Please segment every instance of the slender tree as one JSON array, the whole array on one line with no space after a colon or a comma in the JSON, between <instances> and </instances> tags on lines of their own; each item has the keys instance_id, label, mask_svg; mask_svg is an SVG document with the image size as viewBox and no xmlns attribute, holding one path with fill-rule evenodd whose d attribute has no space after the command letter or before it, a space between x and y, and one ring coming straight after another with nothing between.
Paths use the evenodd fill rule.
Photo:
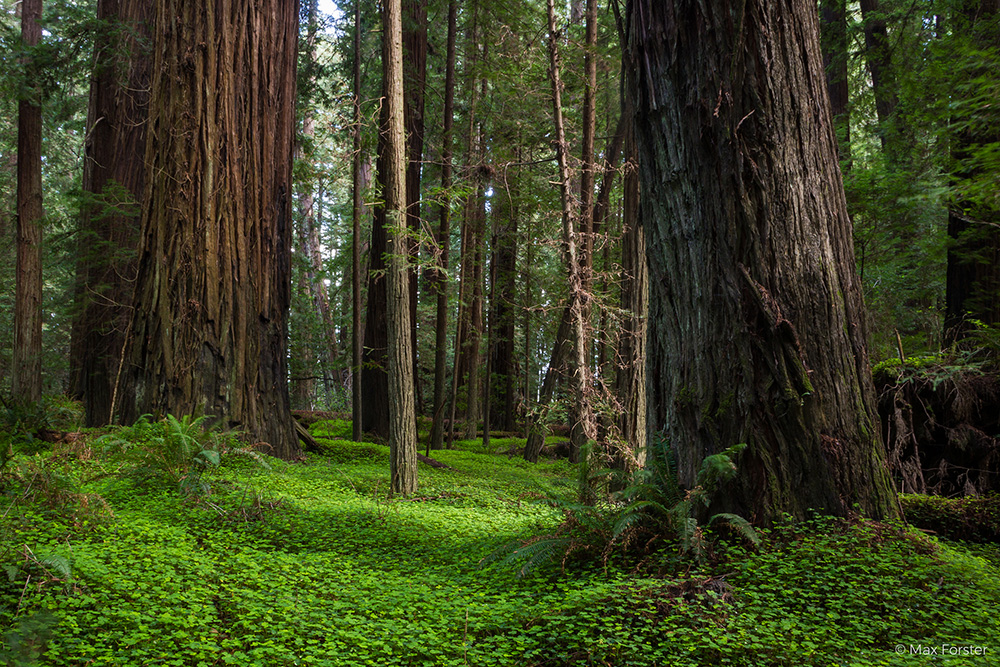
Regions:
<instances>
[{"instance_id":1,"label":"slender tree","mask_svg":"<svg viewBox=\"0 0 1000 667\"><path fill-rule=\"evenodd\" d=\"M896 77L892 67L892 52L885 13L880 5L879 0L859 0L863 21L867 63L876 103L876 112L879 125L879 135L883 149L892 162L899 158L899 153L902 148L894 135L894 118L899 101Z\"/></svg>"},{"instance_id":2,"label":"slender tree","mask_svg":"<svg viewBox=\"0 0 1000 667\"><path fill-rule=\"evenodd\" d=\"M623 212L621 306L623 314L618 343L618 371L616 377L617 395L621 408L618 426L625 446L631 451L636 463L643 462L647 443L646 420L646 320L648 309L648 279L645 238L639 213L640 185L632 106L630 98L626 95L623 116L625 122L624 135L625 166L623 180Z\"/></svg>"},{"instance_id":3,"label":"slender tree","mask_svg":"<svg viewBox=\"0 0 1000 667\"><path fill-rule=\"evenodd\" d=\"M596 174L595 146L596 120L597 68L596 40L597 28L597 0L586 0L584 70L584 94L580 184L581 192L578 214L579 256L576 267L570 266L570 286L578 293L571 296L571 308L579 308L578 322L574 322L575 327L574 374L573 380L574 398L571 414L571 461L585 447L588 441L598 438L590 395L592 381L589 361L591 332L590 321L594 258L594 190Z\"/></svg>"},{"instance_id":4,"label":"slender tree","mask_svg":"<svg viewBox=\"0 0 1000 667\"><path fill-rule=\"evenodd\" d=\"M421 223L421 179L423 167L425 95L427 52L427 0L406 0L403 4L404 92L404 118L407 153L406 180L406 205L407 225L410 230L409 253L412 263L409 274L411 341L416 408L423 409L419 381L417 350L418 271L419 239Z\"/></svg>"},{"instance_id":5,"label":"slender tree","mask_svg":"<svg viewBox=\"0 0 1000 667\"><path fill-rule=\"evenodd\" d=\"M17 187L17 242L14 337L14 353L12 373L12 393L18 400L36 402L42 398L42 269L41 256L43 207L41 166L42 134L41 108L39 98L41 91L29 80L25 80L18 108ZM41 26L42 0L22 0L21 13L22 42L26 50L38 45L41 39ZM26 55L24 65L27 72L31 71L32 59Z\"/></svg>"},{"instance_id":6,"label":"slender tree","mask_svg":"<svg viewBox=\"0 0 1000 667\"><path fill-rule=\"evenodd\" d=\"M448 0L448 23L442 140L442 172L441 176L442 198L439 210L439 227L437 237L437 260L439 269L435 274L434 282L436 290L435 356L433 414L432 428L429 443L430 449L439 449L443 446L446 368L447 347L448 285L447 271L449 266L451 201L450 189L452 184L452 136L454 117L454 87L456 52L457 10L456 0Z\"/></svg>"},{"instance_id":7,"label":"slender tree","mask_svg":"<svg viewBox=\"0 0 1000 667\"><path fill-rule=\"evenodd\" d=\"M136 394L123 411L126 420L145 413L205 414L270 445L275 455L292 459L301 453L287 393L287 319L290 297L291 195L296 58L298 29L297 3L274 0L238 0L225 4L159 0L152 21L153 48L146 162L150 170L144 199L131 358Z\"/></svg>"},{"instance_id":8,"label":"slender tree","mask_svg":"<svg viewBox=\"0 0 1000 667\"><path fill-rule=\"evenodd\" d=\"M579 443L596 438L596 431L589 402L588 379L588 362L586 352L586 297L579 238L574 218L575 214L570 188L569 150L565 135L562 102L562 86L560 74L559 34L553 0L547 0L549 43L549 73L552 90L553 115L562 209L563 237L563 252L568 274L569 286L570 339L573 343L570 364L575 424L578 435L571 439L570 459L575 461L579 453Z\"/></svg>"},{"instance_id":9,"label":"slender tree","mask_svg":"<svg viewBox=\"0 0 1000 667\"><path fill-rule=\"evenodd\" d=\"M353 107L352 210L352 360L351 368L352 378L352 439L359 443L363 437L362 357L363 353L361 269L361 222L364 210L362 180L362 167L364 163L362 153L361 78L361 0L355 0L354 15L353 66Z\"/></svg>"},{"instance_id":10,"label":"slender tree","mask_svg":"<svg viewBox=\"0 0 1000 667\"><path fill-rule=\"evenodd\" d=\"M406 227L406 147L404 129L402 26L400 0L383 0L383 76L385 123L381 129L384 154L381 161L384 168L378 173L383 186L387 240L386 260L388 385L390 468L391 489L394 493L411 494L417 489L417 471L416 428L413 387L408 274L407 263L408 247Z\"/></svg>"},{"instance_id":11,"label":"slender tree","mask_svg":"<svg viewBox=\"0 0 1000 667\"><path fill-rule=\"evenodd\" d=\"M849 55L847 12L847 0L821 0L820 5L821 31L821 41L824 66L834 122L837 133L839 154L842 166L849 166L851 162L848 71Z\"/></svg>"},{"instance_id":12,"label":"slender tree","mask_svg":"<svg viewBox=\"0 0 1000 667\"><path fill-rule=\"evenodd\" d=\"M650 279L648 356L649 429L669 434L682 485L693 486L702 458L741 442L749 444L738 463L739 473L715 504L764 524L786 513L802 518L810 508L844 516L855 508L875 518L899 515L875 416L860 285L855 272L850 222L847 215L820 50L816 3L809 0L749 0L735 8L723 0L630 0L628 8L628 49L625 66L634 100L641 183L641 216L646 232Z\"/></svg>"}]
</instances>

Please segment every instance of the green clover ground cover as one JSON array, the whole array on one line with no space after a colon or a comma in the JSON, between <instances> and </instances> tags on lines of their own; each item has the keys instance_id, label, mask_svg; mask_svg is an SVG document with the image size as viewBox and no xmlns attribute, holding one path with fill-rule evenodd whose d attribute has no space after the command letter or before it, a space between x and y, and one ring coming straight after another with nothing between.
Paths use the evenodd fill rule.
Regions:
<instances>
[{"instance_id":1,"label":"green clover ground cover","mask_svg":"<svg viewBox=\"0 0 1000 667\"><path fill-rule=\"evenodd\" d=\"M511 569L480 562L508 541L552 531L563 517L540 497L574 498L576 471L564 461L531 465L468 441L433 455L454 470L420 467L421 489L413 499L387 499L387 448L344 441L344 422L315 425L326 451L295 465L269 459L269 470L245 458L223 458L221 467L203 473L210 495L185 495L170 483L127 475L116 456L15 458L5 475L0 550L1 665L512 665L1000 665L1000 574L995 547L941 543L908 530L864 522L823 519L771 529L758 553L731 546L721 562L666 578L641 576L624 567L557 563L519 579ZM908 647L945 645L985 646L986 656L918 656ZM29 471L49 470L48 496ZM516 442L496 440L490 449L505 453Z\"/></svg>"}]
</instances>

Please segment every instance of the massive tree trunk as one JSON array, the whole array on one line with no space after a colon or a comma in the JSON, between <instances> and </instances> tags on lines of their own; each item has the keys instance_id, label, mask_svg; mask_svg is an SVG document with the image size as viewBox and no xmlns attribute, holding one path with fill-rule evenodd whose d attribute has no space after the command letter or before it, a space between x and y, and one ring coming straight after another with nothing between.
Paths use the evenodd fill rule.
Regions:
<instances>
[{"instance_id":1,"label":"massive tree trunk","mask_svg":"<svg viewBox=\"0 0 1000 667\"><path fill-rule=\"evenodd\" d=\"M417 471L416 428L413 387L409 294L407 271L406 192L405 170L406 162L406 146L404 130L402 26L400 0L383 0L383 60L384 124L381 131L384 154L379 154L383 167L379 174L385 200L386 245L387 339L390 470L391 489L393 493L410 494L417 490Z\"/></svg>"},{"instance_id":2,"label":"massive tree trunk","mask_svg":"<svg viewBox=\"0 0 1000 667\"><path fill-rule=\"evenodd\" d=\"M122 383L131 376L120 373L130 316L136 265L140 207L145 185L145 153L150 53L142 44L148 37L148 21L152 8L150 0L99 0L97 19L117 23L124 29L98 35L95 53L95 68L91 83L82 189L93 198L82 207L77 262L76 308L70 351L71 394L83 400L88 427L111 423L115 395L132 396L133 388Z\"/></svg>"},{"instance_id":3,"label":"massive tree trunk","mask_svg":"<svg viewBox=\"0 0 1000 667\"><path fill-rule=\"evenodd\" d=\"M648 368L649 429L666 433L675 452L681 484L693 486L702 458L744 441L750 445L738 462L739 474L716 500L716 506L765 524L787 513L800 518L810 509L844 515L856 509L873 518L898 516L898 507L885 466L885 454L875 418L860 282L855 274L850 221L847 215L819 46L816 3L806 0L749 0L736 7L726 2L632 0L629 4L629 48L626 65L636 109L636 137L640 152L641 216L646 230L650 293Z\"/></svg>"},{"instance_id":4,"label":"massive tree trunk","mask_svg":"<svg viewBox=\"0 0 1000 667\"><path fill-rule=\"evenodd\" d=\"M30 81L25 81L27 96L19 101L18 111L17 180L17 240L12 394L19 401L38 402L42 395L41 359L42 355L42 273L41 256L43 205L41 167L42 133L41 109L39 97L42 92ZM40 43L42 0L23 0L21 9L22 41L25 47L32 47ZM26 75L30 77L33 64L27 57L24 63Z\"/></svg>"},{"instance_id":5,"label":"massive tree trunk","mask_svg":"<svg viewBox=\"0 0 1000 667\"><path fill-rule=\"evenodd\" d=\"M442 142L442 172L441 179L443 200L440 206L437 245L439 271L435 275L434 282L437 294L435 336L435 355L433 417L429 448L438 450L443 446L444 422L447 338L448 288L447 270L449 265L451 202L450 190L452 182L452 139L454 108L454 87L456 52L457 6L456 0L448 0L448 24Z\"/></svg>"},{"instance_id":6,"label":"massive tree trunk","mask_svg":"<svg viewBox=\"0 0 1000 667\"><path fill-rule=\"evenodd\" d=\"M289 407L287 384L287 320L290 295L291 195L297 30L297 2L235 0L224 5L161 0L151 24L154 37L146 162L149 168L143 212L131 358L136 397L122 411L126 420L143 413L205 414L270 445L273 455L292 459L301 453Z\"/></svg>"}]
</instances>

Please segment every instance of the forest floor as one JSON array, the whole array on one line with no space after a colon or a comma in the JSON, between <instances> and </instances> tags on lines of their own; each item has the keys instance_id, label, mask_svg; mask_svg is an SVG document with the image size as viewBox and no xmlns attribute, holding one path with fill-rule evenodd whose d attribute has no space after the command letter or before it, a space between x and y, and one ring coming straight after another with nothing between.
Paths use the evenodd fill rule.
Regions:
<instances>
[{"instance_id":1,"label":"forest floor","mask_svg":"<svg viewBox=\"0 0 1000 667\"><path fill-rule=\"evenodd\" d=\"M432 452L449 470L420 465L420 491L411 498L388 497L388 450L380 444L347 442L351 424L337 420L312 425L326 450L291 464L266 457L217 455L198 450L203 473L147 455L163 442L149 429L60 445L26 447L0 469L0 633L0 665L283 665L506 665L519 667L551 665L1000 665L1000 550L994 545L951 543L899 526L827 519L781 526L763 534L760 550L727 547L711 565L674 566L670 574L650 577L626 566L553 561L523 574L496 555L504 544L554 531L576 493L576 468L561 459L532 465L504 454L519 441L459 441L453 450Z\"/></svg>"}]
</instances>

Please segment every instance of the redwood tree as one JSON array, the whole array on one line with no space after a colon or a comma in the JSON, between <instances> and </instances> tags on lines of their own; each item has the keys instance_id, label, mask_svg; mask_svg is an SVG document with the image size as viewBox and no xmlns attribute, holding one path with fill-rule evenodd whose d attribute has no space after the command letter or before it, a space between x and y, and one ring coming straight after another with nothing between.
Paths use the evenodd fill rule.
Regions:
<instances>
[{"instance_id":1,"label":"redwood tree","mask_svg":"<svg viewBox=\"0 0 1000 667\"><path fill-rule=\"evenodd\" d=\"M91 197L81 211L77 272L77 314L73 324L71 347L72 393L84 401L87 425L96 426L113 422L112 405L116 395L131 395L130 374L120 373L130 317L140 208L145 182L146 119L149 87L149 51L142 44L149 38L147 22L152 10L152 0L99 0L96 17L113 28L98 35L87 125L88 129L82 187Z\"/></svg>"},{"instance_id":2,"label":"redwood tree","mask_svg":"<svg viewBox=\"0 0 1000 667\"><path fill-rule=\"evenodd\" d=\"M41 109L38 97L41 91L27 79L24 83L24 96L19 102L18 112L17 183L17 245L13 368L12 377L12 393L17 399L34 402L40 401L42 390L41 363L42 307L41 224L43 215L41 165L42 133ZM41 26L42 0L23 0L21 9L22 43L28 48L38 45L41 38ZM30 78L31 60L25 57L26 72Z\"/></svg>"},{"instance_id":3,"label":"redwood tree","mask_svg":"<svg viewBox=\"0 0 1000 667\"><path fill-rule=\"evenodd\" d=\"M406 228L406 143L404 137L402 26L400 0L383 0L383 117L379 180L383 184L386 242L385 266L388 393L390 465L391 490L395 493L410 494L417 490L417 467L416 430L410 320L409 282L407 268L408 245Z\"/></svg>"},{"instance_id":4,"label":"redwood tree","mask_svg":"<svg viewBox=\"0 0 1000 667\"><path fill-rule=\"evenodd\" d=\"M144 413L205 414L272 446L271 453L289 459L300 452L290 411L287 387L287 319L290 297L291 177L298 22L297 3L274 0L236 0L223 4L160 0L152 20L153 50L146 162L150 171L143 209L131 360L136 394L123 413L125 419Z\"/></svg>"},{"instance_id":5,"label":"redwood tree","mask_svg":"<svg viewBox=\"0 0 1000 667\"><path fill-rule=\"evenodd\" d=\"M842 515L856 507L871 517L895 517L899 511L886 469L874 408L860 282L855 274L853 249L820 50L816 3L809 0L749 0L736 6L722 0L632 0L629 4L627 70L636 107L636 133L640 162L642 223L646 229L649 284L648 390L650 430L665 432L675 452L681 484L692 486L702 458L743 441L749 445L739 462L739 474L716 504L765 524L787 512L801 518L809 508Z\"/></svg>"}]
</instances>

